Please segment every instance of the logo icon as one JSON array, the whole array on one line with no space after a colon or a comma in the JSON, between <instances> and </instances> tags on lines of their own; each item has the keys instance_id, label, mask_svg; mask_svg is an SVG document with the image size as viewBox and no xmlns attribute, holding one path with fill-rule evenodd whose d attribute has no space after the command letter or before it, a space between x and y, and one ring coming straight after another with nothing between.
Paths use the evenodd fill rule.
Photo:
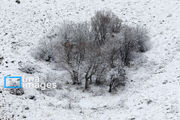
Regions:
<instances>
[{"instance_id":1,"label":"logo icon","mask_svg":"<svg viewBox=\"0 0 180 120\"><path fill-rule=\"evenodd\" d=\"M4 88L22 88L22 77L20 76L5 76L4 79ZM20 83L19 82L19 86L7 86L7 80L10 79L18 79Z\"/></svg>"}]
</instances>

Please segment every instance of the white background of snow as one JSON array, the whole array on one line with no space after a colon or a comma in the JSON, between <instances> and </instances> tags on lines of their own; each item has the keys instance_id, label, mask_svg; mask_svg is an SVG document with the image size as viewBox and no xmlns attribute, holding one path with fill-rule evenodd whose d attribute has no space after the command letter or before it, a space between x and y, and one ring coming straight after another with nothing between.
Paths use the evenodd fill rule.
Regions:
<instances>
[{"instance_id":1,"label":"white background of snow","mask_svg":"<svg viewBox=\"0 0 180 120\"><path fill-rule=\"evenodd\" d=\"M25 74L18 70L18 62L21 61L25 62L29 61L41 67L41 74L45 74L50 71L56 73L59 80L64 86L62 90L56 91L56 97L48 97L33 89L25 89L25 95L19 97L11 95L7 90L0 95L0 105L5 105L0 107L0 117L9 116L13 114L17 120L23 119L22 116L25 115L27 120L113 120L129 120L132 118L136 118L136 120L180 120L180 35L180 0L107 0L103 1L99 0L21 0L21 4L17 4L14 0L1 0L0 5L0 54L5 58L3 62L0 66L0 86L3 87L3 75L23 75ZM114 12L128 24L137 24L146 26L149 30L151 38L152 49L144 54L144 62L135 67L128 69L129 82L125 90L120 91L116 94L110 94L107 92L102 90L102 88L94 87L91 93L82 92L82 89L78 90L70 85L64 85L65 82L67 78L65 74L51 69L50 65L34 60L30 54L30 50L37 45L38 41L54 26L58 25L64 20L82 21L89 20L96 10L100 10L103 9L109 9ZM35 101L26 98L30 95L35 95L37 100ZM71 101L72 109L68 109L69 101ZM152 104L147 104L147 100L152 100ZM30 109L28 110L23 110L27 105ZM15 63L11 63L11 61L15 61ZM7 65L5 61L8 61Z\"/></svg>"}]
</instances>

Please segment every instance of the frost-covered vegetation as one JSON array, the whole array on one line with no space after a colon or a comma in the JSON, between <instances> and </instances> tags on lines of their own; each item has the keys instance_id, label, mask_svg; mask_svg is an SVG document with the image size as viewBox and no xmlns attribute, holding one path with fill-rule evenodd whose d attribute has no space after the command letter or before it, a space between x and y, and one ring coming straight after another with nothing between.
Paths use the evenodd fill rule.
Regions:
<instances>
[{"instance_id":1,"label":"frost-covered vegetation","mask_svg":"<svg viewBox=\"0 0 180 120\"><path fill-rule=\"evenodd\" d=\"M180 32L179 28L180 24L180 0L23 0L17 0L1 0L0 9L0 27L0 80L0 119L4 120L8 119L13 120L90 120L180 120L180 48ZM131 60L128 65L123 65L122 74L126 74L125 87L116 87L117 91L113 88L111 93L108 93L110 84L116 86L115 81L110 81L112 73L117 75L117 67L108 71L105 76L106 80L101 79L100 83L96 85L96 76L92 75L92 81L89 79L88 90L84 89L85 85L84 70L81 74L79 80L82 84L77 83L73 86L70 75L60 63L60 59L59 53L53 52L56 48L48 45L55 46L62 31L64 26L73 22L62 22L67 20L75 22L73 24L81 23L86 20L92 31L91 18L97 10L111 10L122 20L121 27L138 28L146 28L149 33L150 41L151 45L147 52L132 52ZM16 89L4 89L4 76L23 76L22 80L29 78L40 78L38 83L42 84L51 82L56 83L57 87L52 89L48 89L44 86L39 88L35 87L27 87L31 82L23 81L23 91ZM44 43L50 48L48 54L44 54L38 58L40 51L40 47L46 53L46 47L43 47ZM39 48L35 50L36 59L30 55L33 49L38 46L40 40ZM7 86L12 85L8 78ZM106 48L108 41L103 48Z\"/></svg>"},{"instance_id":2,"label":"frost-covered vegetation","mask_svg":"<svg viewBox=\"0 0 180 120\"><path fill-rule=\"evenodd\" d=\"M109 92L120 86L125 86L126 82L126 75L124 67L126 66L130 67L130 62L135 58L136 54L139 54L148 50L147 42L149 41L149 38L147 30L138 26L137 27L133 27L123 24L123 21L116 15L110 11L106 11L102 10L96 12L95 16L92 17L90 22L77 23L71 22L66 22L61 25L58 29L56 33L52 34L48 34L41 40L37 51L35 55L37 59L44 60L49 62L53 61L69 72L73 84L77 84L79 85L83 84L85 89L88 89L90 84L100 85L104 84L109 85Z\"/></svg>"}]
</instances>

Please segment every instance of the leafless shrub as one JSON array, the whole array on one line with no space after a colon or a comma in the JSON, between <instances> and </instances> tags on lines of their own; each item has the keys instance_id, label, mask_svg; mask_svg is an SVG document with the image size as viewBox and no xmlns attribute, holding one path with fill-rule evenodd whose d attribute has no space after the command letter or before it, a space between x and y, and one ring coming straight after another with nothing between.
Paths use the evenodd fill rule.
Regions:
<instances>
[{"instance_id":1,"label":"leafless shrub","mask_svg":"<svg viewBox=\"0 0 180 120\"><path fill-rule=\"evenodd\" d=\"M54 49L52 43L54 43L50 41L52 40L48 39L46 40L40 41L37 53L36 58L36 59L48 61L53 61L54 59L54 52L53 54Z\"/></svg>"},{"instance_id":2,"label":"leafless shrub","mask_svg":"<svg viewBox=\"0 0 180 120\"><path fill-rule=\"evenodd\" d=\"M136 29L135 33L137 37L136 36L137 40L138 52L145 52L149 50L150 49L149 45L150 46L149 40L150 42L150 40L147 29L137 26Z\"/></svg>"},{"instance_id":3,"label":"leafless shrub","mask_svg":"<svg viewBox=\"0 0 180 120\"><path fill-rule=\"evenodd\" d=\"M96 43L96 44L100 45L104 44L107 40L112 34L113 33L119 33L121 30L121 26L122 20L118 18L119 17L115 15L115 14L110 11L106 11L102 10L104 11L97 11L94 17L91 18L91 22L92 30L93 31Z\"/></svg>"},{"instance_id":4,"label":"leafless shrub","mask_svg":"<svg viewBox=\"0 0 180 120\"><path fill-rule=\"evenodd\" d=\"M120 49L121 59L124 64L124 65L129 66L130 62L132 59L132 54L135 52L144 52L148 50L147 41L149 41L149 38L146 30L142 28L138 27L131 27L125 26L123 30L123 38L124 36L122 43L122 47Z\"/></svg>"},{"instance_id":5,"label":"leafless shrub","mask_svg":"<svg viewBox=\"0 0 180 120\"><path fill-rule=\"evenodd\" d=\"M10 94L20 96L24 94L24 90L21 86L21 88L10 88ZM11 87L12 86L15 87L20 85L16 84L18 83L12 83Z\"/></svg>"},{"instance_id":6,"label":"leafless shrub","mask_svg":"<svg viewBox=\"0 0 180 120\"><path fill-rule=\"evenodd\" d=\"M34 51L33 55L36 59L40 60L44 60L48 62L54 61L57 53L55 46L58 44L58 39L57 41L59 29L60 28L56 27L52 29L46 36L42 38L43 39L39 41L39 45L38 46Z\"/></svg>"},{"instance_id":7,"label":"leafless shrub","mask_svg":"<svg viewBox=\"0 0 180 120\"><path fill-rule=\"evenodd\" d=\"M38 72L37 68L38 70L37 66L33 65L32 63L28 63L24 64L21 62L17 63L19 64L19 68L18 69L23 72L29 74L35 74L33 73Z\"/></svg>"},{"instance_id":8,"label":"leafless shrub","mask_svg":"<svg viewBox=\"0 0 180 120\"><path fill-rule=\"evenodd\" d=\"M103 50L100 48L98 48L94 46L90 46L92 47L87 47L86 50L85 59L83 67L83 70L85 74L85 89L87 89L90 83L91 85L94 77L95 78L95 82L96 84L100 84L100 82L104 76L107 69L107 67L108 69L106 60Z\"/></svg>"},{"instance_id":9,"label":"leafless shrub","mask_svg":"<svg viewBox=\"0 0 180 120\"><path fill-rule=\"evenodd\" d=\"M70 74L73 81L73 84L77 84L81 83L80 79L81 75L80 70L81 72L81 67L82 63L84 60L85 53L85 49L88 45L87 43L90 39L90 29L87 23L76 24L72 23L71 24L67 24L64 26L64 30L61 34L61 44L59 48L60 57L60 61L59 61L62 67L66 69Z\"/></svg>"},{"instance_id":10,"label":"leafless shrub","mask_svg":"<svg viewBox=\"0 0 180 120\"><path fill-rule=\"evenodd\" d=\"M121 59L120 49L122 48L123 44L123 37L122 33L117 33L119 34L116 34L112 37L102 46L101 45L101 49L103 49L103 52L105 56L106 60L107 61L110 68L113 68L119 65L120 63L121 65L121 62L120 57Z\"/></svg>"},{"instance_id":11,"label":"leafless shrub","mask_svg":"<svg viewBox=\"0 0 180 120\"><path fill-rule=\"evenodd\" d=\"M117 87L121 86L125 86L126 82L126 74L124 69L120 67L112 69L109 73L109 78L110 76L109 80L110 78L109 91L110 92L111 92L117 88Z\"/></svg>"}]
</instances>

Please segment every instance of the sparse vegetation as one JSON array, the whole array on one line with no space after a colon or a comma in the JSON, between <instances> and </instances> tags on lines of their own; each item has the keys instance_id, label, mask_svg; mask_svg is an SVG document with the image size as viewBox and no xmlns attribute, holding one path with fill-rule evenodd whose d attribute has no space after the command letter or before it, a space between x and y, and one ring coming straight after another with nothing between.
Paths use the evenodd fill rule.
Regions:
<instances>
[{"instance_id":1,"label":"sparse vegetation","mask_svg":"<svg viewBox=\"0 0 180 120\"><path fill-rule=\"evenodd\" d=\"M24 90L21 86L21 88L11 88L10 90L10 94L20 96L24 94ZM16 83L12 83L12 86L20 86Z\"/></svg>"},{"instance_id":2,"label":"sparse vegetation","mask_svg":"<svg viewBox=\"0 0 180 120\"><path fill-rule=\"evenodd\" d=\"M125 86L126 80L126 74L124 68L126 66L130 66L130 62L134 59L133 57L134 53L139 53L144 52L148 50L147 43L149 39L147 30L138 26L139 27L132 27L121 24L123 23L121 19L110 11L98 11L92 19L90 23L86 22L82 23L77 23L69 22L65 23L60 27L58 31L50 35L47 35L43 41L41 41L36 56L37 59L44 60L49 62L53 61L58 64L63 68L68 71L72 79L72 84L84 84L84 88L87 89L89 88L90 84L100 85L105 83L109 83L109 92L111 92L120 86Z\"/></svg>"},{"instance_id":3,"label":"sparse vegetation","mask_svg":"<svg viewBox=\"0 0 180 120\"><path fill-rule=\"evenodd\" d=\"M37 70L35 66L32 64L28 63L26 64L19 64L19 70L25 73L30 74L35 74L33 73L37 72Z\"/></svg>"}]
</instances>

